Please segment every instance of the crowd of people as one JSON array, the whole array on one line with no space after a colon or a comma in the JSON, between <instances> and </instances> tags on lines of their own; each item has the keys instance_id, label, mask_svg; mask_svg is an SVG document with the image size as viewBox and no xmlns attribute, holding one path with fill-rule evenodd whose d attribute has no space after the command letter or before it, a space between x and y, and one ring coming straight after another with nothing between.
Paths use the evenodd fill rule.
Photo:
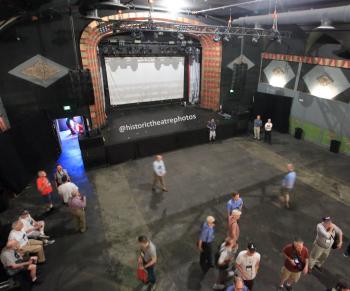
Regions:
<instances>
[{"instance_id":1,"label":"crowd of people","mask_svg":"<svg viewBox=\"0 0 350 291\"><path fill-rule=\"evenodd\" d=\"M51 239L45 232L45 221L41 220L35 220L27 210L23 210L19 215L18 219L12 223L12 229L9 234L7 242L1 253L0 258L5 270L10 277L20 275L29 279L31 283L36 284L40 283L37 272L37 265L46 263L45 253L44 249L48 246L54 244L55 240ZM83 234L86 230L85 210L86 206L86 196L81 195L77 186L72 182L67 170L63 169L61 165L57 165L56 171L54 175L54 182L63 205L68 208L73 217L76 219L77 231ZM47 212L51 211L54 207L52 196L53 190L52 185L47 176L45 171L39 171L36 183L38 191L41 195Z\"/></svg>"},{"instance_id":2,"label":"crowd of people","mask_svg":"<svg viewBox=\"0 0 350 291\"><path fill-rule=\"evenodd\" d=\"M227 226L227 235L214 254L213 250L215 241L215 220L214 216L208 216L202 225L197 243L197 247L200 253L199 261L202 272L206 273L210 268L216 268L218 273L216 281L213 286L213 290L240 291L253 291L254 282L260 269L261 254L257 250L255 242L249 242L245 248L238 252L239 248L240 227L239 223L242 213L244 203L238 192L233 192L231 199L226 203ZM300 279L302 274L306 275L315 272L322 272L323 265L333 249L341 249L343 245L343 234L341 229L333 222L331 217L327 216L316 226L316 236L310 253L302 238L296 237L293 242L286 244L282 250L284 262L281 268L280 279L277 285L277 291L292 291L294 286ZM139 279L143 281L148 290L156 290L155 266L157 262L156 246L150 239L143 235L138 240L140 247L140 254L138 262ZM291 199L297 176L293 164L287 164L287 172L282 181L280 199L281 203L289 210ZM154 180L152 190L154 190L158 181L162 190L166 192L165 183L166 168L162 156L157 155L153 163ZM330 290L349 291L349 286L344 282L339 282L335 288ZM216 121L212 120L208 124L209 132L216 128L213 124ZM256 120L256 127L260 129L261 124L260 115ZM344 252L344 257L348 257L350 252L350 244ZM257 139L260 139L260 131L255 128L254 133ZM215 134L211 133L209 139L215 139Z\"/></svg>"}]
</instances>

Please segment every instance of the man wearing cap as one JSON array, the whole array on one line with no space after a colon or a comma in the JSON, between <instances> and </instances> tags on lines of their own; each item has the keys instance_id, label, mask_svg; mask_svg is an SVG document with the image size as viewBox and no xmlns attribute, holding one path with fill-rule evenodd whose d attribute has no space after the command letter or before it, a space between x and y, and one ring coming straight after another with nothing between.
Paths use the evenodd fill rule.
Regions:
<instances>
[{"instance_id":1,"label":"man wearing cap","mask_svg":"<svg viewBox=\"0 0 350 291\"><path fill-rule=\"evenodd\" d=\"M317 224L316 231L316 237L310 255L310 263L309 267L310 273L314 267L321 271L322 266L328 257L334 243L336 244L335 248L339 249L342 247L343 239L343 235L342 231L339 227L332 223L331 217L328 216L323 218L321 223Z\"/></svg>"},{"instance_id":2,"label":"man wearing cap","mask_svg":"<svg viewBox=\"0 0 350 291\"><path fill-rule=\"evenodd\" d=\"M301 273L306 274L308 273L309 254L308 250L304 245L303 239L296 238L292 244L286 245L283 249L283 254L285 259L284 264L281 270L281 275L280 284L277 291L283 291L285 286L287 291L292 291L293 289L292 285L298 282L301 276Z\"/></svg>"},{"instance_id":3,"label":"man wearing cap","mask_svg":"<svg viewBox=\"0 0 350 291\"><path fill-rule=\"evenodd\" d=\"M161 185L162 189L162 191L167 192L168 192L167 187L166 189L164 178L166 174L166 168L163 159L161 155L157 155L153 163L153 168L154 178L152 186L152 190L154 191L157 183L158 183Z\"/></svg>"},{"instance_id":4,"label":"man wearing cap","mask_svg":"<svg viewBox=\"0 0 350 291\"><path fill-rule=\"evenodd\" d=\"M236 259L236 267L237 275L243 279L244 280L244 284L247 286L250 291L253 290L254 280L258 272L260 263L261 255L257 252L256 251L255 244L251 242L252 243L249 243L246 250L241 251L238 255Z\"/></svg>"},{"instance_id":5,"label":"man wearing cap","mask_svg":"<svg viewBox=\"0 0 350 291\"><path fill-rule=\"evenodd\" d=\"M201 228L201 230L198 242L198 248L200 252L200 265L203 271L204 272L205 272L210 268L214 266L213 264L212 251L212 244L214 240L214 234L215 218L212 216L208 216L206 220L203 224Z\"/></svg>"},{"instance_id":6,"label":"man wearing cap","mask_svg":"<svg viewBox=\"0 0 350 291\"><path fill-rule=\"evenodd\" d=\"M232 197L227 203L227 207L226 205L227 210L227 214L228 220L231 215L233 210L237 209L238 210L242 211L243 203L243 201L241 197L240 199L240 195L238 192L234 192L230 195L232 195Z\"/></svg>"}]
</instances>

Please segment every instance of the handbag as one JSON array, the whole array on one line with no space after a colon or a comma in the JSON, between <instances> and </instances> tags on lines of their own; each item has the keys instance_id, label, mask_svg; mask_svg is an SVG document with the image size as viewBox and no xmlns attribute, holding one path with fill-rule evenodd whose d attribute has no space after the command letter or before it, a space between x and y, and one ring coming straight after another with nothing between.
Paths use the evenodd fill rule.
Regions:
<instances>
[{"instance_id":1,"label":"handbag","mask_svg":"<svg viewBox=\"0 0 350 291\"><path fill-rule=\"evenodd\" d=\"M337 249L340 241L339 236L336 232L335 233L334 238L333 236L331 237L335 240L334 241L332 245L332 249Z\"/></svg>"},{"instance_id":2,"label":"handbag","mask_svg":"<svg viewBox=\"0 0 350 291\"><path fill-rule=\"evenodd\" d=\"M148 281L148 275L146 270L142 268L138 268L137 271L137 279L144 283L145 285Z\"/></svg>"}]
</instances>

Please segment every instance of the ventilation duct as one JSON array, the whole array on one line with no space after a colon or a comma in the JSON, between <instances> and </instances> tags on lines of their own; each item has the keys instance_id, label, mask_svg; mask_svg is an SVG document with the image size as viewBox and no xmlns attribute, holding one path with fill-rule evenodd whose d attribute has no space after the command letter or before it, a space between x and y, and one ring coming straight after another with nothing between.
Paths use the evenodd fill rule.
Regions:
<instances>
[{"instance_id":1,"label":"ventilation duct","mask_svg":"<svg viewBox=\"0 0 350 291\"><path fill-rule=\"evenodd\" d=\"M304 25L319 23L327 21L333 23L350 23L350 5L345 6L333 7L328 8L316 9L278 13L278 25L289 25L291 24ZM232 25L237 26L253 26L257 24L264 26L272 26L273 22L273 17L272 13L267 15L242 17L233 20Z\"/></svg>"}]
</instances>

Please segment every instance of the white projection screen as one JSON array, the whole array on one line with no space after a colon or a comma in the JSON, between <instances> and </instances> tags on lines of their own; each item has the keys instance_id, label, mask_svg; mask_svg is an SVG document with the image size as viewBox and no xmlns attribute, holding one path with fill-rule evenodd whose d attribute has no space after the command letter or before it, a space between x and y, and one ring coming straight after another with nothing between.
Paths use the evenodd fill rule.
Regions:
<instances>
[{"instance_id":1,"label":"white projection screen","mask_svg":"<svg viewBox=\"0 0 350 291\"><path fill-rule=\"evenodd\" d=\"M119 105L175 99L182 99L184 94L184 57L106 57L105 60L108 85L111 105Z\"/></svg>"}]
</instances>

